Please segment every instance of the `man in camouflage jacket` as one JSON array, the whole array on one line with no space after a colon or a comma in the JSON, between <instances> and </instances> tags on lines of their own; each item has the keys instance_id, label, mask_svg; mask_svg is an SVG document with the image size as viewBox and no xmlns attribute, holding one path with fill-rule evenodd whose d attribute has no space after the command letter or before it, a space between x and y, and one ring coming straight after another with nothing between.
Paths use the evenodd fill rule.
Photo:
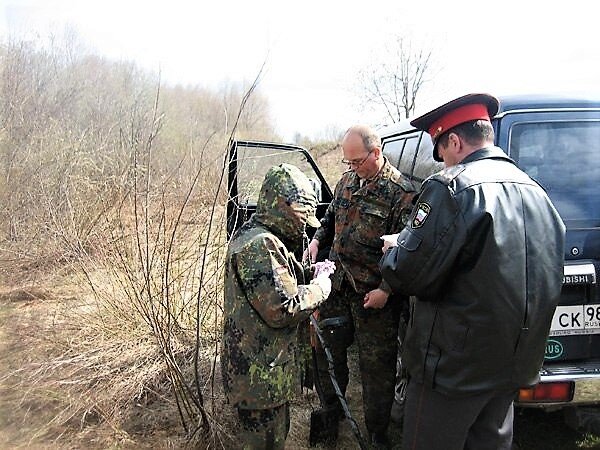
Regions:
<instances>
[{"instance_id":1,"label":"man in camouflage jacket","mask_svg":"<svg viewBox=\"0 0 600 450\"><path fill-rule=\"evenodd\" d=\"M283 449L289 426L289 402L295 387L299 385L294 359L296 350L297 324L305 319L328 296L332 284L327 276L318 276L309 283L302 266L291 253L302 245L306 223L314 227L321 225L315 215L317 198L307 177L296 166L281 164L270 169L265 176L258 201L256 213L235 234L228 247L225 277L224 330L221 360L224 386L229 402L238 409L242 429L240 439L244 449Z\"/></svg>"},{"instance_id":2,"label":"man in camouflage jacket","mask_svg":"<svg viewBox=\"0 0 600 450\"><path fill-rule=\"evenodd\" d=\"M381 257L382 235L397 232L402 229L409 214L414 190L411 183L382 155L380 137L369 127L358 125L347 130L342 142L344 158L351 170L345 172L336 186L334 197L307 251L314 262L319 248L331 246L329 259L336 263L336 271L332 277L333 291L329 299L319 307L319 318L324 326L333 355L336 376L342 390L346 389L348 382L347 350L356 336L358 344L366 427L374 444L386 446L386 435L394 393L396 371L397 339L401 301L407 302L406 298L389 298L391 290L381 277L378 264ZM327 372L327 364L322 350L318 355L320 378L326 398L325 408L339 408L338 402ZM328 329L326 320L337 317L342 319L328 322L336 325Z\"/></svg>"}]
</instances>

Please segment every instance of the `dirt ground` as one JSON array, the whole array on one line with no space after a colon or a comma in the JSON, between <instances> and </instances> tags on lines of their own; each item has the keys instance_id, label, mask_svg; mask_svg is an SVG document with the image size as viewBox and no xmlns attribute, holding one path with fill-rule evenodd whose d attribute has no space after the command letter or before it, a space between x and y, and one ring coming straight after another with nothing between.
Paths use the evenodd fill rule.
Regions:
<instances>
[{"instance_id":1,"label":"dirt ground","mask_svg":"<svg viewBox=\"0 0 600 450\"><path fill-rule=\"evenodd\" d=\"M60 385L54 385L55 391L50 391L37 376L31 375L41 367L45 358L51 358L56 354L55 342L48 334L48 319L52 323L53 309L63 307L51 299L46 291L36 291L33 295L31 289L24 291L4 292L0 294L0 449L84 449L193 448L186 441L171 402L155 400L127 411L128 416L117 425L101 420L98 414L92 413L66 418L62 417L69 392L60 392ZM287 448L294 449L307 449L308 443L310 412L318 407L318 398L313 391L304 390L292 404L291 415L291 427ZM209 448L232 448L236 446L234 437L229 441L226 436L236 434L231 412L224 410L221 425L225 430L220 436L221 443ZM338 448L355 448L355 442L350 426L342 423ZM348 399L353 411L361 411L359 386L353 382L349 388Z\"/></svg>"}]
</instances>

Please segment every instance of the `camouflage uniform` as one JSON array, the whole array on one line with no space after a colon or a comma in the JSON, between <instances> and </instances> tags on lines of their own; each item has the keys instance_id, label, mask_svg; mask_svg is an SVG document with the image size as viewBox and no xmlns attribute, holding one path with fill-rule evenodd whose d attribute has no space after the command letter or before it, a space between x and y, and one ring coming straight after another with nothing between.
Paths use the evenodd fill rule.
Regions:
<instances>
[{"instance_id":1,"label":"camouflage uniform","mask_svg":"<svg viewBox=\"0 0 600 450\"><path fill-rule=\"evenodd\" d=\"M320 249L331 245L330 259L336 263L336 271L332 278L333 289L329 299L319 307L319 317L322 324L324 319L343 316L350 319L345 325L325 330L333 354L336 377L344 393L348 383L347 350L356 336L359 350L359 358L366 426L370 433L385 433L389 422L389 415L394 393L396 368L398 324L401 305L407 299L391 296L383 309L364 309L363 304L364 295L377 287L391 293L388 285L382 280L378 266L382 253L382 235L399 232L403 228L410 211L414 190L411 183L385 159L384 165L377 175L360 188L360 180L354 171L346 171L336 186L334 199L328 208L314 237L318 239ZM323 351L318 351L319 376L326 400L326 407L338 407L338 402L327 372L327 364Z\"/></svg>"},{"instance_id":2,"label":"camouflage uniform","mask_svg":"<svg viewBox=\"0 0 600 450\"><path fill-rule=\"evenodd\" d=\"M269 169L263 183L255 214L234 235L227 252L225 279L224 330L221 360L224 386L229 402L237 408L242 426L241 441L245 448L283 448L289 427L288 402L299 383L295 363L297 324L308 317L312 309L302 309L301 303L318 304L326 297L319 284L306 284L304 270L291 251L301 246L306 222L315 221L316 197L308 179L294 166L283 164Z\"/></svg>"}]
</instances>

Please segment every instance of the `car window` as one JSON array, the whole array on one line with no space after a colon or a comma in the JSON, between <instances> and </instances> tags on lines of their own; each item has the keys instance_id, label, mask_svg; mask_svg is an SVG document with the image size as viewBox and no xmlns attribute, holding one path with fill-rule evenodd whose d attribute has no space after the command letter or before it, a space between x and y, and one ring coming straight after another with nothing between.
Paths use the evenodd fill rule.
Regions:
<instances>
[{"instance_id":1,"label":"car window","mask_svg":"<svg viewBox=\"0 0 600 450\"><path fill-rule=\"evenodd\" d=\"M597 192L600 181L600 166L597 162L597 156L595 149L600 141L600 121L561 121L560 122L518 123L513 125L510 132L509 153L522 169L535 179L545 188L562 217L567 220L592 221L596 226L600 226L600 204Z\"/></svg>"},{"instance_id":2,"label":"car window","mask_svg":"<svg viewBox=\"0 0 600 450\"><path fill-rule=\"evenodd\" d=\"M386 140L383 142L382 151L389 161L394 167L398 168L399 162L401 158L404 147L406 140L404 137L397 137L390 140Z\"/></svg>"},{"instance_id":3,"label":"car window","mask_svg":"<svg viewBox=\"0 0 600 450\"><path fill-rule=\"evenodd\" d=\"M418 144L419 140L419 135L418 134L407 137L402 156L398 165L398 168L402 174L412 179L412 174L415 157Z\"/></svg>"},{"instance_id":4,"label":"car window","mask_svg":"<svg viewBox=\"0 0 600 450\"><path fill-rule=\"evenodd\" d=\"M424 180L428 177L444 168L444 163L435 161L432 154L433 146L429 135L422 134L421 140L415 161L415 165L413 175L413 180L418 188Z\"/></svg>"}]
</instances>

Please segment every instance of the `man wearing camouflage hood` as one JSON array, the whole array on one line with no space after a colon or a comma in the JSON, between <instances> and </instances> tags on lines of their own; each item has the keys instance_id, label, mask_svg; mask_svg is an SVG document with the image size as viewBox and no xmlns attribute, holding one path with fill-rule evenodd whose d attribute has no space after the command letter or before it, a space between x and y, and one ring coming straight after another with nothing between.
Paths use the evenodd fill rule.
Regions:
<instances>
[{"instance_id":1,"label":"man wearing camouflage hood","mask_svg":"<svg viewBox=\"0 0 600 450\"><path fill-rule=\"evenodd\" d=\"M304 269L292 253L301 247L307 224L317 228L320 224L315 215L317 200L316 195L307 177L296 166L282 164L269 169L262 184L256 212L234 235L227 251L225 279L224 330L221 360L224 386L229 402L237 408L241 425L240 441L245 449L283 449L289 428L289 401L299 380L294 360L296 350L297 324L308 318L310 314L330 293L331 283L327 275L319 275L308 283Z\"/></svg>"}]
</instances>

